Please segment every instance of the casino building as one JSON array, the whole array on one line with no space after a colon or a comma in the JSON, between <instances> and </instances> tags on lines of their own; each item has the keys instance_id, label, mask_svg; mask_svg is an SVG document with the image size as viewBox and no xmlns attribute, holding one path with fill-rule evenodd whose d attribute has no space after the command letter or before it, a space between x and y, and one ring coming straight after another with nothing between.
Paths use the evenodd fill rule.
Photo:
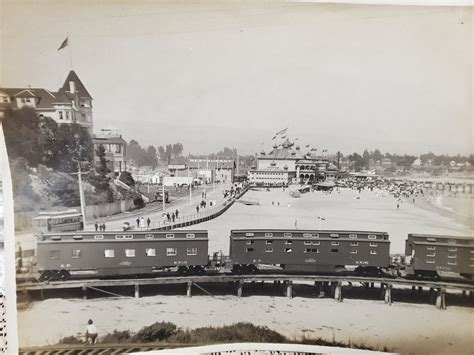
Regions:
<instances>
[{"instance_id":1,"label":"casino building","mask_svg":"<svg viewBox=\"0 0 474 355\"><path fill-rule=\"evenodd\" d=\"M250 169L248 174L249 182L266 186L278 186L287 185L291 183L299 183L310 184L337 178L338 171L335 165L327 158L311 154L311 152L303 153L300 146L296 145L287 138L280 146L274 145L272 150L266 153L263 149L256 158L257 164L255 169Z\"/></svg>"}]
</instances>

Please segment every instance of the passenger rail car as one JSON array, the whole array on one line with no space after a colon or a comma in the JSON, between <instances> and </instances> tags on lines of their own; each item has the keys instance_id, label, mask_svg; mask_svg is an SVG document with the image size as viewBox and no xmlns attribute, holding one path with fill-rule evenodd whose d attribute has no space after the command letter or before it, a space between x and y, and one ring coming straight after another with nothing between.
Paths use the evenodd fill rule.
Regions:
<instances>
[{"instance_id":1,"label":"passenger rail car","mask_svg":"<svg viewBox=\"0 0 474 355\"><path fill-rule=\"evenodd\" d=\"M381 274L381 268L387 268L390 263L390 243L388 234L384 232L347 231L290 230L246 229L232 230L230 240L230 259L232 260L234 272L255 272L259 265L272 265L281 266L284 270L301 271L333 272L338 268L342 268L346 266L356 266L358 271L362 274Z\"/></svg>"},{"instance_id":2,"label":"passenger rail car","mask_svg":"<svg viewBox=\"0 0 474 355\"><path fill-rule=\"evenodd\" d=\"M90 273L97 276L113 276L148 274L167 268L176 267L182 272L201 272L208 263L208 231L194 230L193 231L141 232L126 233L110 231L106 232L88 232L41 234L37 238L37 261L40 280L63 279L68 279L71 272L77 271Z\"/></svg>"},{"instance_id":3,"label":"passenger rail car","mask_svg":"<svg viewBox=\"0 0 474 355\"><path fill-rule=\"evenodd\" d=\"M474 280L474 238L470 237L459 237L439 235L417 234L409 234L405 246L405 254L413 271L413 277L420 278L439 278L438 272L453 272L469 279Z\"/></svg>"}]
</instances>

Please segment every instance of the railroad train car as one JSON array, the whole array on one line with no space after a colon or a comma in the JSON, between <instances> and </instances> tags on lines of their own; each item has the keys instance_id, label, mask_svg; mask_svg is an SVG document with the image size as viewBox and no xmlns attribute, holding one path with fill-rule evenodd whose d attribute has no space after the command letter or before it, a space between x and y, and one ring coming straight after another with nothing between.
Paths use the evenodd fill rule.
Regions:
<instances>
[{"instance_id":1,"label":"railroad train car","mask_svg":"<svg viewBox=\"0 0 474 355\"><path fill-rule=\"evenodd\" d=\"M293 230L273 229L243 229L241 230L232 230L230 238L230 257L233 271L238 273L245 272L256 272L259 265L277 265L286 270L301 271L333 272L338 268L342 268L346 266L357 266L356 270L362 274L380 274L382 268L387 268L390 263L390 243L388 234L384 232L356 231Z\"/></svg>"},{"instance_id":2,"label":"railroad train car","mask_svg":"<svg viewBox=\"0 0 474 355\"><path fill-rule=\"evenodd\" d=\"M474 238L470 237L459 237L440 235L416 234L409 234L405 246L405 256L411 260L409 262L415 278L439 278L438 272L442 271L455 273L474 281Z\"/></svg>"},{"instance_id":3,"label":"railroad train car","mask_svg":"<svg viewBox=\"0 0 474 355\"><path fill-rule=\"evenodd\" d=\"M37 235L37 264L40 275L40 280L69 279L71 272L88 272L97 276L116 276L148 274L164 269L175 267L181 272L202 272L208 261L208 232L203 230L192 230L194 231L140 232L119 232L115 231L99 232L68 232Z\"/></svg>"}]
</instances>

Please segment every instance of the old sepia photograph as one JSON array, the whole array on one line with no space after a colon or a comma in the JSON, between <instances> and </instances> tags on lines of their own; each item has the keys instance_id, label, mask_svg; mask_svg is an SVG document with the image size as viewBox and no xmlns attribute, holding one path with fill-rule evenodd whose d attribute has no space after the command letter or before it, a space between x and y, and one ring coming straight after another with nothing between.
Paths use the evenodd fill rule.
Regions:
<instances>
[{"instance_id":1,"label":"old sepia photograph","mask_svg":"<svg viewBox=\"0 0 474 355\"><path fill-rule=\"evenodd\" d=\"M0 178L0 275L12 275L17 324L6 329L16 333L19 349L4 348L6 353L78 354L149 353L164 354L474 354L474 239L473 10L468 1L291 2L275 1L118 1L1 0L0 5L1 27L0 122L8 164L8 200L3 198ZM12 208L12 232L3 233L3 206ZM0 297L10 283L1 278Z\"/></svg>"}]
</instances>

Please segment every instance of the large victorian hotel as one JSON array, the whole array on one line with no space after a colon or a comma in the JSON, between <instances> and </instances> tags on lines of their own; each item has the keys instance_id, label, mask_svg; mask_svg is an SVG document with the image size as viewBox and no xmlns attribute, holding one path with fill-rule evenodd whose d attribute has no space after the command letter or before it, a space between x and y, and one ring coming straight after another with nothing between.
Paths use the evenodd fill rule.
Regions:
<instances>
[{"instance_id":1,"label":"large victorian hotel","mask_svg":"<svg viewBox=\"0 0 474 355\"><path fill-rule=\"evenodd\" d=\"M311 152L303 153L298 145L286 139L281 145L274 145L272 150L268 153L262 150L257 159L257 164L256 168L249 171L249 181L252 183L268 185L286 185L289 183L313 183L333 179L337 176L337 167L331 163L329 159L311 154Z\"/></svg>"}]
</instances>

